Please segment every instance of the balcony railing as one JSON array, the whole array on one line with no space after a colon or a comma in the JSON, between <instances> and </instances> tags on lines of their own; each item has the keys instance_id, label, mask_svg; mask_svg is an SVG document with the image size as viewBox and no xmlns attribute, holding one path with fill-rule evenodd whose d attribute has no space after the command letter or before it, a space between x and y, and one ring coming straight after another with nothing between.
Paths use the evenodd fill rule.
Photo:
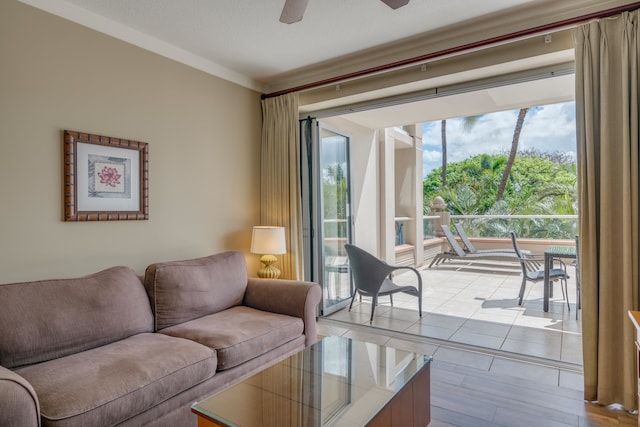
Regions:
<instances>
[{"instance_id":1,"label":"balcony railing","mask_svg":"<svg viewBox=\"0 0 640 427\"><path fill-rule=\"evenodd\" d=\"M503 238L509 238L509 231L515 231L520 238L535 238L555 240L573 239L578 234L577 223L578 215L451 215L451 220L462 224L468 236L472 237ZM339 238L346 238L346 219L326 219L325 224L325 236ZM436 215L425 215L423 219L423 240L432 239L438 235L437 229L440 217ZM411 218L405 217L395 217L396 233L396 245L401 244L406 240L406 227Z\"/></svg>"},{"instance_id":2,"label":"balcony railing","mask_svg":"<svg viewBox=\"0 0 640 427\"><path fill-rule=\"evenodd\" d=\"M481 248L505 247L509 246L509 230L516 232L524 248L540 254L548 244L571 244L578 233L577 226L578 215L451 215L451 221L461 223L467 235ZM443 250L438 227L441 222L440 215L427 215L422 217L422 229L409 227L413 219L408 217L395 217L395 262L392 258L388 261L409 265L428 264L435 255ZM346 219L325 219L325 246L328 254L343 255L343 246L346 241ZM417 246L412 242L419 240L421 234L423 239L423 245ZM409 231L417 235L413 236L408 234Z\"/></svg>"},{"instance_id":3,"label":"balcony railing","mask_svg":"<svg viewBox=\"0 0 640 427\"><path fill-rule=\"evenodd\" d=\"M578 215L452 215L451 220L462 224L467 235L471 237L490 237L497 238L502 237L509 238L509 231L515 231L519 238L558 240L574 239L578 232L577 223Z\"/></svg>"},{"instance_id":4,"label":"balcony railing","mask_svg":"<svg viewBox=\"0 0 640 427\"><path fill-rule=\"evenodd\" d=\"M440 217L432 215L427 215L423 217L423 239L426 240L435 238L437 235L436 230Z\"/></svg>"}]
</instances>

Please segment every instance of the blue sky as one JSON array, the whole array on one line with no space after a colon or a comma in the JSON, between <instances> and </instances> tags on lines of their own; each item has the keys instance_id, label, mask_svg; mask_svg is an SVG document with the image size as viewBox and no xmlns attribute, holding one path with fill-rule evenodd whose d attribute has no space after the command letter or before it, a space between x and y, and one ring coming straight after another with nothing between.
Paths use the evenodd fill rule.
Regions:
<instances>
[{"instance_id":1,"label":"blue sky","mask_svg":"<svg viewBox=\"0 0 640 427\"><path fill-rule=\"evenodd\" d=\"M447 119L447 150L448 164L482 153L493 154L510 150L515 126L519 110L483 114L473 128L469 131L462 130L462 118ZM559 151L567 153L576 159L575 106L575 102L532 107L527 114L520 137L519 150L534 149L548 152ZM442 164L441 143L441 121L423 123L423 166L424 176Z\"/></svg>"}]
</instances>

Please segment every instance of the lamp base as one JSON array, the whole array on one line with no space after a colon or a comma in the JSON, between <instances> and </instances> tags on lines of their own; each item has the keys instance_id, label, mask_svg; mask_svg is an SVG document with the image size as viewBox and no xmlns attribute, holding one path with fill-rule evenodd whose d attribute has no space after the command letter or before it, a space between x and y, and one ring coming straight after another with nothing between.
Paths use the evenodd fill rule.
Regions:
<instances>
[{"instance_id":1,"label":"lamp base","mask_svg":"<svg viewBox=\"0 0 640 427\"><path fill-rule=\"evenodd\" d=\"M277 279L281 274L280 270L273 265L276 263L277 259L274 255L265 255L260 258L260 262L264 265L257 272L258 277L263 278Z\"/></svg>"}]
</instances>

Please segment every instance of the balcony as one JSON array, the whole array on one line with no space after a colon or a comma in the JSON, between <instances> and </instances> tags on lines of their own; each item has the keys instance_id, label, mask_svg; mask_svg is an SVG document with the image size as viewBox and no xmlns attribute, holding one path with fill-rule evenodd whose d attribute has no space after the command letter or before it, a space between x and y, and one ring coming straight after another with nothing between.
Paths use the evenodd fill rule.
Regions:
<instances>
[{"instance_id":1,"label":"balcony","mask_svg":"<svg viewBox=\"0 0 640 427\"><path fill-rule=\"evenodd\" d=\"M372 326L437 342L446 341L451 345L477 348L486 352L532 359L538 362L580 370L582 365L581 317L576 318L576 271L570 260L566 260L570 278L568 285L569 308L563 298L561 288L557 285L548 312L543 311L543 285L528 283L523 303L520 307L517 300L521 282L521 271L518 263L492 261L468 263L463 260L444 263L435 268L426 268L434 255L445 248L446 240L436 236L436 225L441 217L434 215L424 217L424 260L418 267L423 279L423 318L418 317L416 298L401 294L394 296L394 306L390 305L388 298L381 298ZM512 242L504 235L483 236L476 234L483 230L503 230L505 235L510 230L517 230L523 247L535 253L542 253L548 245L573 245L577 216L539 216L476 216L452 217L453 221L463 223L474 245L480 248L510 248ZM355 302L352 310L344 309L331 315L326 319L368 326L371 308L369 299ZM400 283L415 280L410 273L394 277ZM396 246L396 255L407 250L405 243ZM550 230L558 235L557 239L549 238L544 230ZM535 236L524 234L525 230L534 230Z\"/></svg>"}]
</instances>

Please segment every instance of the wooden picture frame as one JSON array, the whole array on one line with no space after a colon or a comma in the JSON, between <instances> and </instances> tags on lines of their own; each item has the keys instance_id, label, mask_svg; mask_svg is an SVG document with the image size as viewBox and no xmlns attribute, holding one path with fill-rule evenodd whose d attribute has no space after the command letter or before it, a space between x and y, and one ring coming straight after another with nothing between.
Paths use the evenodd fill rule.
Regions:
<instances>
[{"instance_id":1,"label":"wooden picture frame","mask_svg":"<svg viewBox=\"0 0 640 427\"><path fill-rule=\"evenodd\" d=\"M68 130L64 130L64 221L77 221L147 220L149 216L148 192L149 176L148 143Z\"/></svg>"}]
</instances>

